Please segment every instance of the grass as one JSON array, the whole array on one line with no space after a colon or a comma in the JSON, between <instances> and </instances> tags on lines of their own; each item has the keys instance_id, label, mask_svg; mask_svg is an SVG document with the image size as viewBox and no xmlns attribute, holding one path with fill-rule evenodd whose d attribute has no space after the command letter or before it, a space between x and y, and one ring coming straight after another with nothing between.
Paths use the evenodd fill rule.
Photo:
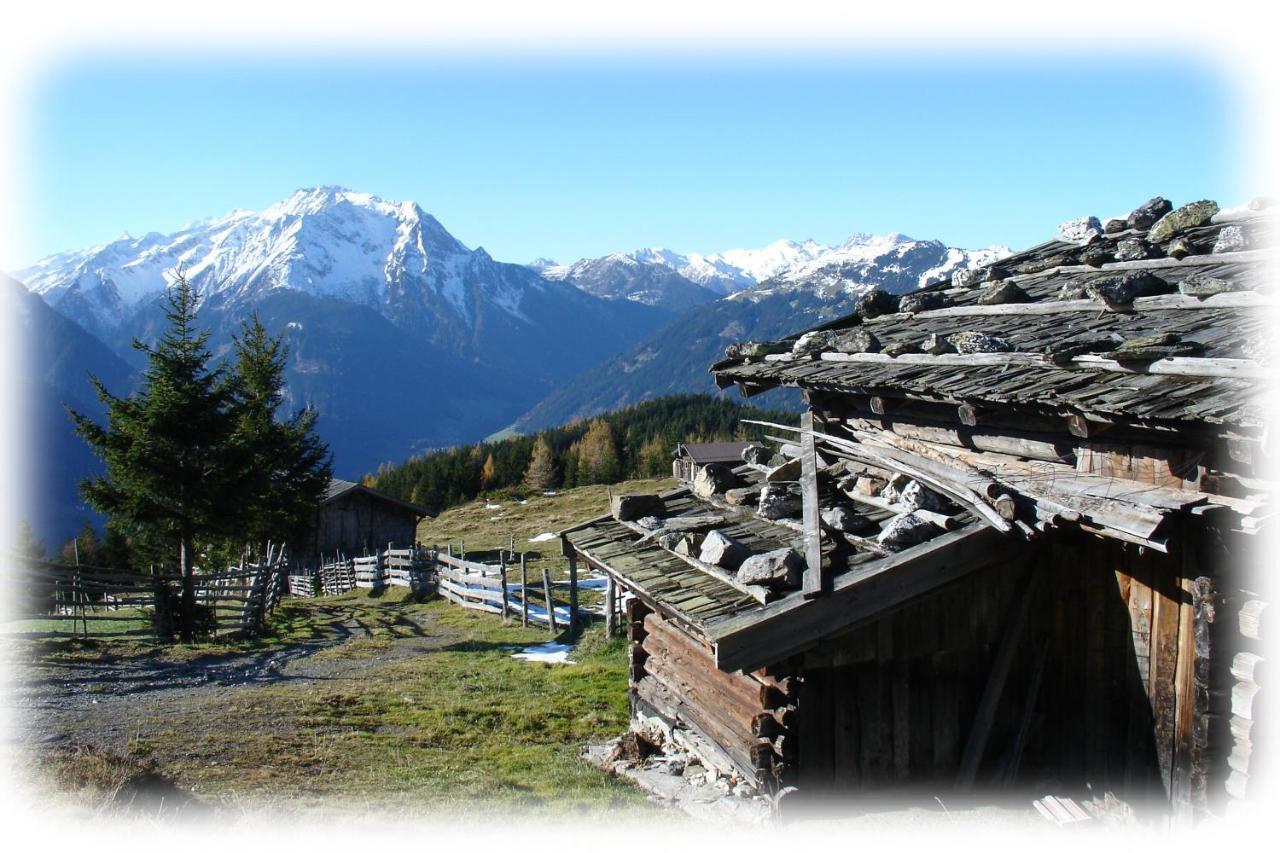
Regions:
<instances>
[{"instance_id":1,"label":"grass","mask_svg":"<svg viewBox=\"0 0 1280 853\"><path fill-rule=\"evenodd\" d=\"M605 638L599 625L585 629L568 666L513 660L512 650L548 641L548 633L434 599L422 602L400 587L374 594L360 589L335 597L283 600L260 637L181 646L124 639L9 639L26 645L32 662L86 668L141 656L160 662L218 662L241 655L285 649L351 632L358 636L311 654L308 666L319 667L321 675L198 692L200 697L140 699L162 703L111 742L96 711L71 727L70 743L96 747L58 751L52 773L58 779L105 778L94 788L110 791L114 777L102 765L116 760L123 772L163 779L207 804L239 810L247 803L294 812L446 813L482 818L496 807L553 815L586 810L639 817L660 811L637 787L599 771L578 757L582 746L621 734L628 725L626 640ZM563 577L558 541L528 543L529 537L562 529L607 511L608 487L594 485L487 510L484 499L449 510L419 526L420 542L465 542L468 552L505 548L514 534L517 550L535 551ZM658 492L675 485L665 480L632 481L611 488L616 493Z\"/></svg>"},{"instance_id":2,"label":"grass","mask_svg":"<svg viewBox=\"0 0 1280 853\"><path fill-rule=\"evenodd\" d=\"M608 486L587 486L559 492L552 496L532 495L524 505L511 501L494 501L502 505L496 510L486 509L487 499L483 498L447 510L435 518L424 519L419 525L417 533L418 541L428 545L465 544L468 551L484 551L508 547L510 537L514 536L516 551L540 552L549 556L559 557L559 543L555 540L532 544L529 539L547 532L555 533L581 522L608 512L608 495L661 492L674 488L679 482L671 478L634 480Z\"/></svg>"},{"instance_id":3,"label":"grass","mask_svg":"<svg viewBox=\"0 0 1280 853\"><path fill-rule=\"evenodd\" d=\"M87 631L90 637L110 637L117 636L126 632L150 630L151 626L149 614L141 609L132 607L113 610L102 607L89 607L86 612L91 616L110 616L119 618L123 621L96 620L90 619L87 623ZM0 628L0 633L9 634L35 634L55 632L67 632L83 630L84 624L68 616L59 618L50 617L22 619L5 622Z\"/></svg>"},{"instance_id":4,"label":"grass","mask_svg":"<svg viewBox=\"0 0 1280 853\"><path fill-rule=\"evenodd\" d=\"M587 629L567 666L512 660L515 648L546 642L549 635L435 599L424 603L395 590L378 598L360 590L340 597L290 601L272 622L277 637L296 637L337 621L361 623L369 635L320 652L313 659L346 663L346 671L325 678L288 680L225 691L206 701L174 705L154 722L131 733L119 753L209 804L255 804L294 811L361 811L372 808L393 813L465 813L480 818L496 807L551 815L601 809L638 815L656 810L639 789L596 770L578 757L582 745L615 736L628 726L625 638L606 639L598 626ZM411 654L388 654L396 643L416 639L431 646ZM84 742L90 732L72 732L72 742Z\"/></svg>"}]
</instances>

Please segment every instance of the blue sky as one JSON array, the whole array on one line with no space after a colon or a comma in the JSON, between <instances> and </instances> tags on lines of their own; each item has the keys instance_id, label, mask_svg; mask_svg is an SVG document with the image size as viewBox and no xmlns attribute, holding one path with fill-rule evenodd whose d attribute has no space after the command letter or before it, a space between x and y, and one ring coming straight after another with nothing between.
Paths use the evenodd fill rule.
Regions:
<instances>
[{"instance_id":1,"label":"blue sky","mask_svg":"<svg viewBox=\"0 0 1280 853\"><path fill-rule=\"evenodd\" d=\"M801 57L718 55L702 62L674 55L520 61L480 55L419 62L384 62L334 51L264 59L243 55L102 57L63 64L34 89L24 139L30 188L28 260L132 233L173 230L191 219L266 206L298 188L335 183L390 199L418 201L462 241L509 262L547 256L563 261L650 245L701 252L760 245L782 238L842 242L851 232L898 232L972 248L999 242L1017 248L1043 241L1066 217L1122 213L1157 193L1181 203L1207 196L1231 205L1254 191L1241 171L1240 106L1214 69L1193 60L1131 50L1122 55L946 57L901 54Z\"/></svg>"}]
</instances>

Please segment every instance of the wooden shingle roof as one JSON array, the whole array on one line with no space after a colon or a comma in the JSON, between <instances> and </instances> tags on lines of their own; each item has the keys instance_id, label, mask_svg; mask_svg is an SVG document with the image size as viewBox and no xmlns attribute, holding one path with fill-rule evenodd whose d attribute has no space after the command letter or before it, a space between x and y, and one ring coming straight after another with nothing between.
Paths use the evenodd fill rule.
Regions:
<instances>
[{"instance_id":1,"label":"wooden shingle roof","mask_svg":"<svg viewBox=\"0 0 1280 853\"><path fill-rule=\"evenodd\" d=\"M1148 232L1130 229L1103 236L1087 246L1052 241L977 270L965 287L960 275L915 293L911 301L930 309L865 316L855 313L809 331L831 333L813 346L794 348L802 334L766 344L730 347L729 357L711 367L722 388L735 383L747 394L779 386L960 404L1015 405L1054 414L1095 414L1141 421L1192 422L1254 428L1262 426L1262 401L1269 369L1269 312L1277 304L1272 251L1258 248L1269 240L1268 219L1260 210L1220 214L1213 222L1176 233L1162 245L1144 242ZM1104 302L1097 287L1133 275L1145 276L1158 293L1118 303ZM1009 352L947 352L946 338L960 332L977 332L1003 340ZM853 352L834 338L856 329L871 333L873 351ZM1114 258L1122 242L1145 247L1147 259L1119 261ZM989 304L994 288L1017 286L1016 301ZM1137 340L1162 338L1132 358L1124 352ZM1231 227L1243 240L1219 239ZM1219 292L1205 297L1206 283Z\"/></svg>"}]
</instances>

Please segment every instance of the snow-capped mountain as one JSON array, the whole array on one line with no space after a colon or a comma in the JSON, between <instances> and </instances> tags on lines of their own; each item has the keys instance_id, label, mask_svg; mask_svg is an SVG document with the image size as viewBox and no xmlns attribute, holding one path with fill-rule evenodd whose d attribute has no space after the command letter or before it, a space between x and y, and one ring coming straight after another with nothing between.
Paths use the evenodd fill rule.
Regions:
<instances>
[{"instance_id":1,"label":"snow-capped mountain","mask_svg":"<svg viewBox=\"0 0 1280 853\"><path fill-rule=\"evenodd\" d=\"M409 306L433 303L448 308L448 320L470 326L476 321L475 302L480 298L519 320L526 291L545 289L541 279L511 274L520 268L496 263L481 249L471 250L447 232L442 225L413 202L392 202L336 187L301 190L260 212L238 210L226 216L195 222L172 234L151 233L138 239L126 235L110 243L49 257L14 274L49 303L92 329L117 329L139 306L163 292L172 270L180 265L202 294L232 301L251 300L271 291L290 290L320 297L329 297L366 306L394 320Z\"/></svg>"},{"instance_id":2,"label":"snow-capped mountain","mask_svg":"<svg viewBox=\"0 0 1280 853\"><path fill-rule=\"evenodd\" d=\"M938 241L918 241L897 233L882 235L856 233L840 246L829 246L810 240L800 242L781 240L759 249L735 249L709 255L696 253L682 254L664 248L649 248L561 265L542 259L529 265L548 279L569 282L602 298L625 298L659 306L673 289L686 296L693 293L668 276L662 278L664 287L647 286L660 268L678 274L681 278L717 295L754 299L762 293L761 285L768 281L771 292L793 286L842 287L857 291L865 281L900 290L923 286L946 277L956 268L979 265L1009 253L1004 247L970 250L947 247Z\"/></svg>"},{"instance_id":3,"label":"snow-capped mountain","mask_svg":"<svg viewBox=\"0 0 1280 853\"><path fill-rule=\"evenodd\" d=\"M620 351L670 317L670 313L626 300L601 300L567 283L550 280L523 265L497 262L483 248L469 249L414 202L393 202L333 186L300 191L260 212L243 211L196 222L170 234L151 233L52 256L13 274L61 314L76 321L136 368L141 356L129 346L134 338L152 342L164 328L163 298L172 270L180 264L202 297L201 320L211 332L215 354L225 353L241 321L256 311L273 332L283 333L291 349L286 402L295 409L307 404L319 407L322 434L333 446L339 474L355 477L381 462L434 446L477 440L500 428L567 378Z\"/></svg>"},{"instance_id":4,"label":"snow-capped mountain","mask_svg":"<svg viewBox=\"0 0 1280 853\"><path fill-rule=\"evenodd\" d=\"M690 280L670 266L638 260L633 254L616 253L595 259L583 259L571 265L546 265L539 272L549 280L566 282L592 295L605 299L622 299L676 312L716 299L719 294Z\"/></svg>"},{"instance_id":5,"label":"snow-capped mountain","mask_svg":"<svg viewBox=\"0 0 1280 853\"><path fill-rule=\"evenodd\" d=\"M875 287L901 294L949 277L956 269L983 265L1009 254L1009 250L998 246L974 251L950 248L937 241L917 241L899 234L877 235L856 234L839 247L826 247L810 242L803 244L774 244L754 256L747 250L715 256L726 265L729 257L751 262L753 270L777 269L773 276L686 311L627 350L563 385L514 423L516 430L531 431L665 394L714 391L707 367L721 357L726 345L741 340L774 340L849 312L860 296ZM756 273L740 266L736 274L740 280ZM642 252L626 256L641 265Z\"/></svg>"}]
</instances>

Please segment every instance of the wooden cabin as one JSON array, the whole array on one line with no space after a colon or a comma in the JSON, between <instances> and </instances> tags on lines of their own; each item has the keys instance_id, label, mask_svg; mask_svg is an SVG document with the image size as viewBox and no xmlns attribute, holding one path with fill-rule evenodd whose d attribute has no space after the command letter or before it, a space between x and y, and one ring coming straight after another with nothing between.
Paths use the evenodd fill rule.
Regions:
<instances>
[{"instance_id":1,"label":"wooden cabin","mask_svg":"<svg viewBox=\"0 0 1280 853\"><path fill-rule=\"evenodd\" d=\"M295 564L302 568L316 568L323 559L333 560L337 553L345 557L353 557L376 552L382 549L411 547L416 544L417 523L431 514L426 508L401 500L358 483L333 478L319 509L311 540L305 550L294 555Z\"/></svg>"},{"instance_id":2,"label":"wooden cabin","mask_svg":"<svg viewBox=\"0 0 1280 853\"><path fill-rule=\"evenodd\" d=\"M691 483L699 470L708 464L716 463L734 466L741 464L743 452L749 447L759 445L759 442L745 441L729 442L679 443L673 455L673 477Z\"/></svg>"},{"instance_id":3,"label":"wooden cabin","mask_svg":"<svg viewBox=\"0 0 1280 853\"><path fill-rule=\"evenodd\" d=\"M775 424L769 463L741 465L723 492L670 491L634 519L626 506L562 533L565 555L606 573L630 594L632 723L652 722L722 772L797 803L1015 787L1091 801L1112 793L1142 818L1199 818L1227 813L1231 800L1251 798L1263 611L1270 583L1252 568L1267 536L1269 482L1262 467L1272 447L1264 415L1274 254L1260 249L1270 218L1253 207L1215 212L1170 219L1138 215L1108 223L1080 242L1055 240L901 297L873 290L849 316L785 340L736 344L712 369L718 384L752 396L776 387L799 387L810 405L798 430Z\"/></svg>"}]
</instances>

